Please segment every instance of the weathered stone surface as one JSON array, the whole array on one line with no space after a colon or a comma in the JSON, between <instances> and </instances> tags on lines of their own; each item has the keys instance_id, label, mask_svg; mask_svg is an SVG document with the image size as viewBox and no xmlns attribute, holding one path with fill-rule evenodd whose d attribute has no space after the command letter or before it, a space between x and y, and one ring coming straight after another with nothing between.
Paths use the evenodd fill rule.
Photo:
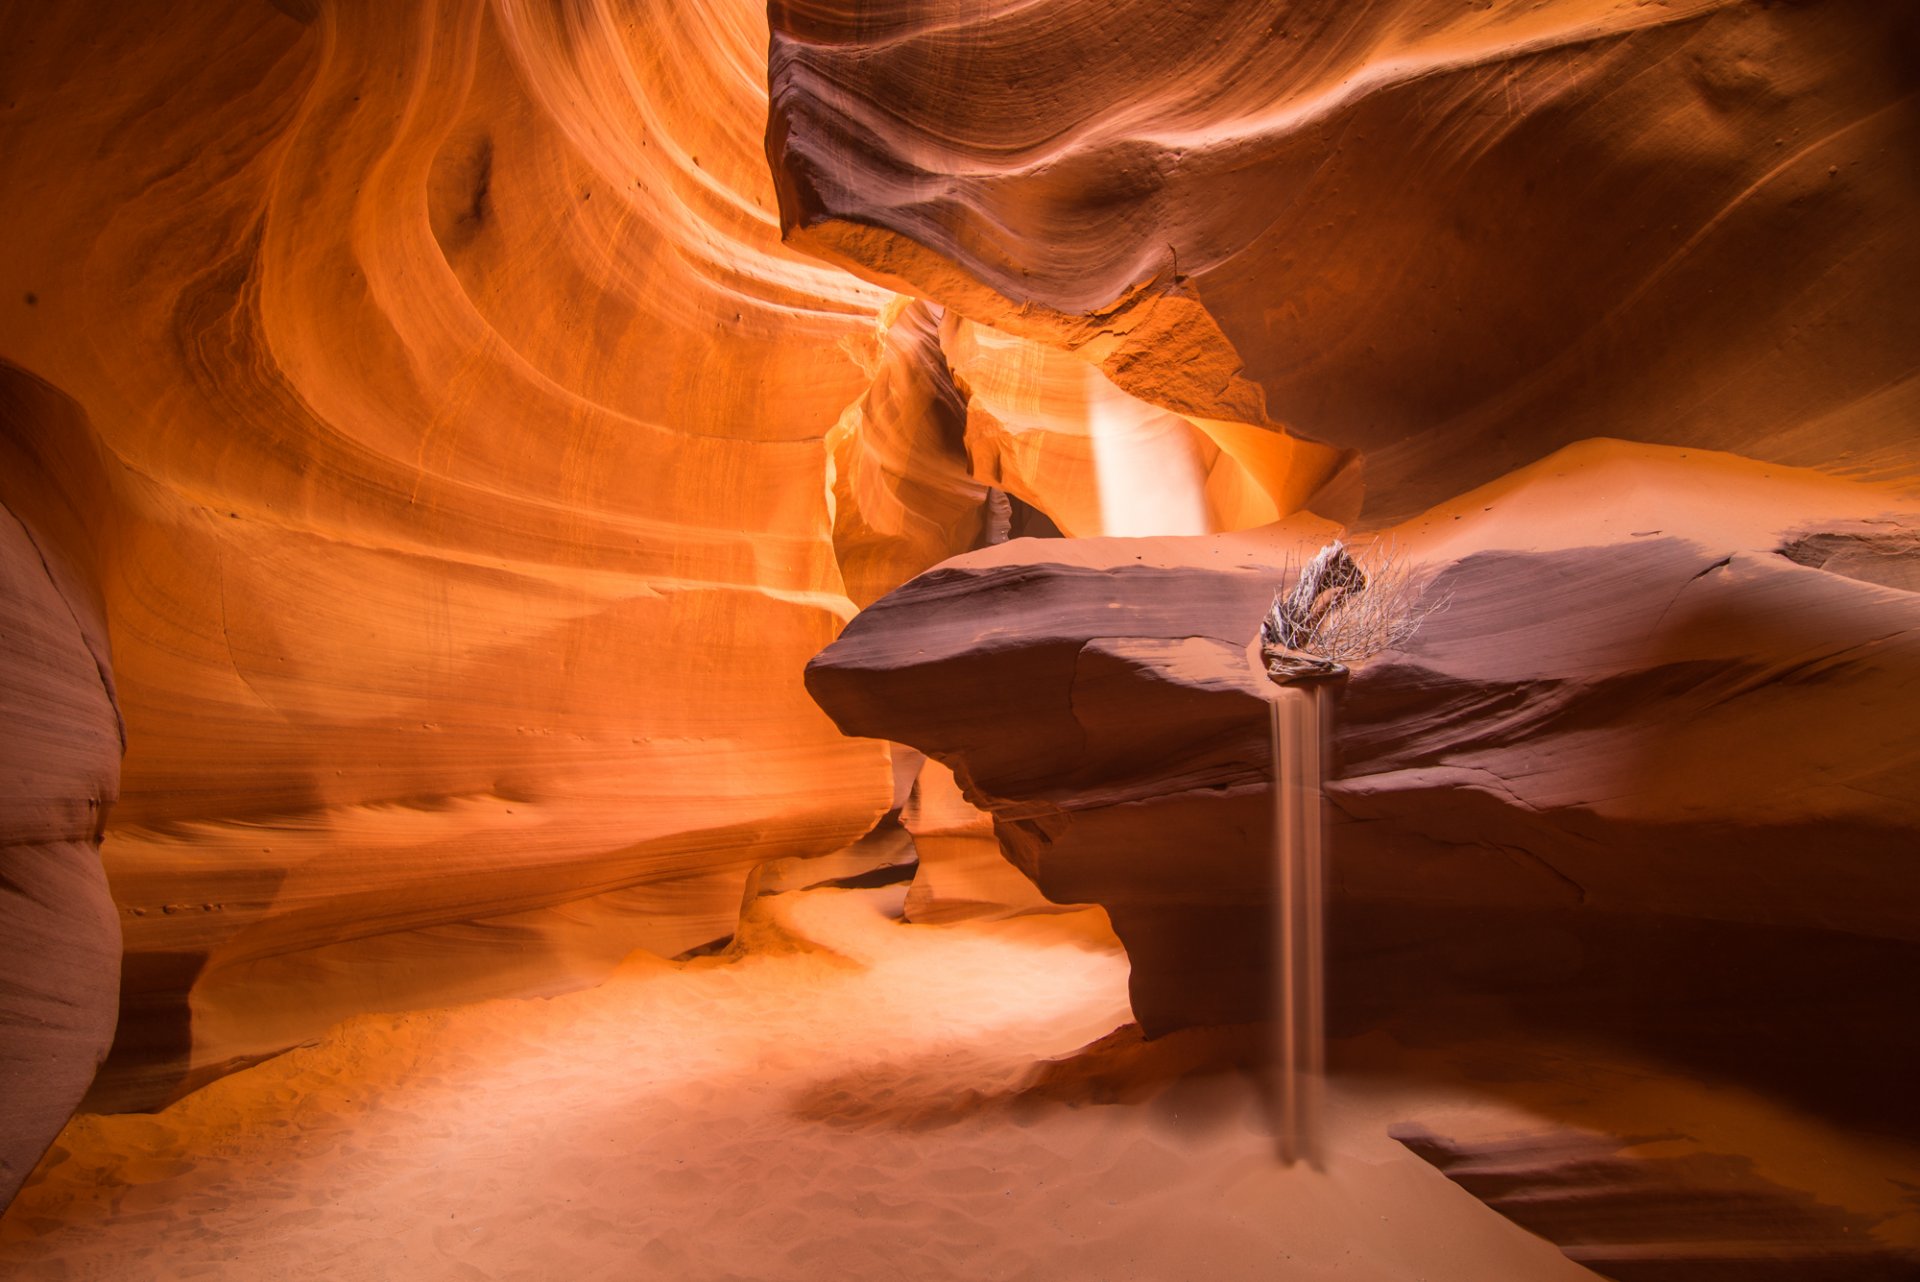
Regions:
<instances>
[{"instance_id":1,"label":"weathered stone surface","mask_svg":"<svg viewBox=\"0 0 1920 1282\"><path fill-rule=\"evenodd\" d=\"M1052 900L1106 904L1133 953L1136 1007L1150 1030L1265 1014L1270 694L1245 649L1284 560L1353 524L1396 528L1452 602L1414 646L1355 673L1341 709L1339 884L1355 950L1388 944L1414 911L1697 922L1911 942L1905 859L1915 834L1912 494L1822 482L1763 461L1887 481L1916 476L1915 15L1900 1L1339 5L920 5L747 1L218 1L163 15L60 4L10 18L1 56L0 392L7 412L7 697L24 700L1 833L21 941L62 1015L27 1061L62 1060L23 1101L25 1146L66 1106L98 1050L114 945L93 859L99 841L127 942L120 1043L94 1103L149 1106L357 1012L586 983L635 946L675 954L731 931L754 868L867 843L898 864L905 788L885 747L837 737L796 679L858 606L872 605L809 682L846 729L931 750ZM920 918L1026 905L978 824L930 770L905 825L924 846ZM1245 530L1203 542L996 542L1027 530L1103 535ZM1759 465L1575 444L1602 436L1737 450Z\"/></svg>"},{"instance_id":2,"label":"weathered stone surface","mask_svg":"<svg viewBox=\"0 0 1920 1282\"><path fill-rule=\"evenodd\" d=\"M956 385L940 342L941 310L918 301L906 304L888 328L867 393L837 422L828 438L830 492L833 500L833 548L850 599L862 608L916 574L954 555L1005 537L1006 530L994 531L988 484L977 478L966 446L967 397Z\"/></svg>"},{"instance_id":3,"label":"weathered stone surface","mask_svg":"<svg viewBox=\"0 0 1920 1282\"><path fill-rule=\"evenodd\" d=\"M1357 667L1336 704L1333 855L1335 892L1344 899L1706 919L1920 942L1920 918L1905 895L1920 818L1920 759L1914 755L1909 716L1920 662L1920 597L1804 566L1778 553L1780 530L1877 516L1892 529L1920 525L1920 509L1896 492L1659 450L1599 446L1570 451L1395 533L1425 558L1441 608L1407 647ZM1105 904L1133 960L1135 1009L1149 1030L1264 1016L1271 829L1268 687L1250 647L1286 556L1319 544L1281 529L1202 540L1023 542L955 559L872 606L808 670L809 687L847 732L902 740L951 765L971 801L990 811L1009 853L1055 901ZM1691 508L1672 501L1688 491L1714 497Z\"/></svg>"},{"instance_id":4,"label":"weathered stone surface","mask_svg":"<svg viewBox=\"0 0 1920 1282\"><path fill-rule=\"evenodd\" d=\"M902 820L917 855L917 868L903 908L907 920L916 923L938 923L1058 910L1023 873L1005 858L991 817L966 800L950 770L934 760L923 764Z\"/></svg>"},{"instance_id":5,"label":"weathered stone surface","mask_svg":"<svg viewBox=\"0 0 1920 1282\"><path fill-rule=\"evenodd\" d=\"M769 145L791 242L1000 329L1081 353L1134 395L1171 410L1257 424L1364 452L1369 519L1398 519L1584 438L1607 436L1719 449L1802 466L1910 477L1920 369L1920 245L1910 233L1919 125L1920 19L1903 0L1778 4L1715 0L1653 5L1597 0L1508 5L1229 2L890 6L856 0L774 3Z\"/></svg>"}]
</instances>

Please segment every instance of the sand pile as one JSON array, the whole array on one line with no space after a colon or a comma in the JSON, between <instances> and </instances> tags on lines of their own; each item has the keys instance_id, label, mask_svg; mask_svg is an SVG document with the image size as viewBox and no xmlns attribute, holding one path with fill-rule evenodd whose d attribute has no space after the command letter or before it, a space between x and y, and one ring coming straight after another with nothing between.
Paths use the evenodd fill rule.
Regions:
<instances>
[{"instance_id":1,"label":"sand pile","mask_svg":"<svg viewBox=\"0 0 1920 1282\"><path fill-rule=\"evenodd\" d=\"M318 1043L217 1082L159 1114L76 1118L0 1224L0 1274L27 1279L654 1279L773 1282L825 1279L1370 1279L1382 1282L1549 1282L1594 1276L1467 1193L1388 1134L1447 1137L1453 1177L1484 1185L1490 1159L1535 1161L1533 1206L1506 1209L1592 1251L1646 1251L1643 1228L1678 1238L1702 1229L1671 1217L1712 1197L1797 1232L1785 1192L1892 1238L1920 1238L1920 1220L1885 1173L1917 1169L1911 1154L1797 1116L1760 1096L1482 1025L1474 1044L1373 1034L1334 1044L1325 1171L1278 1165L1255 1072L1232 1069L1249 1039L1203 1029L1144 1044L1127 1021L1126 960L1097 910L923 927L900 920L903 888L793 892L759 899L735 951L675 964L638 954L597 990L350 1021ZM1551 1149L1583 1158L1553 1167ZM1530 1187L1504 1181L1507 1203Z\"/></svg>"},{"instance_id":2,"label":"sand pile","mask_svg":"<svg viewBox=\"0 0 1920 1282\"><path fill-rule=\"evenodd\" d=\"M900 889L795 893L762 899L739 952L675 964L637 955L605 987L545 1000L503 1000L445 1011L354 1019L316 1044L213 1084L160 1114L76 1118L0 1226L0 1271L24 1278L440 1279L1199 1278L1553 1279L1587 1276L1552 1249L1479 1205L1384 1134L1404 1104L1378 1092L1336 1091L1335 1159L1329 1174L1279 1168L1249 1079L1230 1075L1156 1089L1122 1053L1106 1055L1135 1086L1110 1090L1074 1061L1036 1070L1126 1023L1126 961L1095 911L931 927L899 922ZM1175 1065L1177 1049L1133 1059ZM1126 1100L1076 1108L1074 1096Z\"/></svg>"}]
</instances>

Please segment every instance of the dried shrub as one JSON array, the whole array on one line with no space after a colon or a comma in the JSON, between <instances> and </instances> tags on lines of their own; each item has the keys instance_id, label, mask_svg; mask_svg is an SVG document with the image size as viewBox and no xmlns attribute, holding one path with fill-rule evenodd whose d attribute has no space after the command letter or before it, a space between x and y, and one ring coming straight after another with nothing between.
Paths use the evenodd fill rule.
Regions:
<instances>
[{"instance_id":1,"label":"dried shrub","mask_svg":"<svg viewBox=\"0 0 1920 1282\"><path fill-rule=\"evenodd\" d=\"M1380 652L1406 645L1430 615L1445 608L1451 598L1426 599L1427 575L1416 573L1393 543L1375 544L1358 557L1337 540L1296 571L1290 560L1285 573L1295 586L1277 593L1261 627L1262 650L1269 674L1278 682L1330 677Z\"/></svg>"}]
</instances>

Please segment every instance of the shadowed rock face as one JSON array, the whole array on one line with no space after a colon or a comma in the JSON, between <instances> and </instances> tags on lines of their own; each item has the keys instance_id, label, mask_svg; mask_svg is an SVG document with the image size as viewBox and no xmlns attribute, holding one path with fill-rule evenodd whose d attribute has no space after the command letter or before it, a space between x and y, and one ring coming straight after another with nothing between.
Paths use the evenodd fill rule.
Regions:
<instances>
[{"instance_id":1,"label":"shadowed rock face","mask_svg":"<svg viewBox=\"0 0 1920 1282\"><path fill-rule=\"evenodd\" d=\"M5 637L6 661L0 666L0 959L0 1208L9 1201L87 1089L114 1036L122 936L99 856L100 831L118 789L122 738L101 603L92 589L95 547L88 535L89 486L98 469L76 408L52 389L9 366L0 365L0 635Z\"/></svg>"},{"instance_id":2,"label":"shadowed rock face","mask_svg":"<svg viewBox=\"0 0 1920 1282\"><path fill-rule=\"evenodd\" d=\"M1654 6L1579 0L1523 5L1297 3L923 6L811 0L774 4L769 143L790 241L984 322L1079 351L1135 395L1172 409L1253 423L1271 420L1304 437L1364 451L1370 519L1396 519L1589 436L1711 447L1798 465L1912 476L1920 322L1907 302L1920 281L1920 244L1909 234L1919 155L1920 17L1902 0L1783 4L1712 0Z\"/></svg>"},{"instance_id":3,"label":"shadowed rock face","mask_svg":"<svg viewBox=\"0 0 1920 1282\"><path fill-rule=\"evenodd\" d=\"M1920 669L1920 596L1889 585L1920 518L1912 495L1687 452L1589 442L1388 532L1426 568L1434 612L1407 646L1356 666L1334 703L1328 1025L1339 1058L1360 1045L1477 1049L1481 1085L1531 1081L1549 1118L1586 1063L1640 1062L1645 1080L1691 1082L1880 1139L1920 1139L1920 1110L1908 1083L1920 1049L1910 998L1920 980L1913 851L1920 848L1920 768L1910 722ZM955 559L878 601L808 668L808 688L849 732L903 739L952 767L969 800L991 812L1003 846L1051 898L1102 903L1128 950L1132 1006L1146 1034L1271 1018L1275 856L1268 699L1254 634L1283 570L1326 536L1299 521L1234 537L1013 544ZM1865 1209L1744 1155L1765 1132L1696 1140L1703 1110L1660 1106L1662 1134L1563 1133L1439 1139L1417 1123L1393 1132L1463 1187L1604 1276L1637 1282L1761 1278L1893 1279L1915 1268L1901 1157L1848 1170L1879 1193Z\"/></svg>"},{"instance_id":4,"label":"shadowed rock face","mask_svg":"<svg viewBox=\"0 0 1920 1282\"><path fill-rule=\"evenodd\" d=\"M120 1049L94 1097L102 1105L150 1104L358 1011L583 983L638 945L672 954L732 930L746 873L760 859L833 850L868 829L889 801L885 751L839 737L801 691L796 674L850 614L825 503L826 434L870 384L883 294L781 248L762 147L764 16L755 4L236 3L170 13L56 5L12 16L1 60L0 179L10 196L0 250L0 355L78 406L73 420L36 443L100 555L81 572L109 630L129 746L103 848L128 944ZM94 838L97 814L76 832L0 831L0 842ZM94 472L79 480L68 455L92 451Z\"/></svg>"},{"instance_id":5,"label":"shadowed rock face","mask_svg":"<svg viewBox=\"0 0 1920 1282\"><path fill-rule=\"evenodd\" d=\"M1394 1128L1394 1136L1469 1191L1542 1236L1562 1245L1569 1257L1618 1282L1883 1282L1920 1273L1920 1255L1876 1242L1874 1218L1819 1202L1804 1192L1774 1185L1745 1157L1696 1150L1650 1158L1625 1152L1632 1147L1686 1139L1671 1135L1637 1137L1630 1143L1573 1131L1463 1140L1444 1137L1414 1125Z\"/></svg>"},{"instance_id":6,"label":"shadowed rock face","mask_svg":"<svg viewBox=\"0 0 1920 1282\"><path fill-rule=\"evenodd\" d=\"M1548 460L1485 506L1521 511L1464 525L1438 513L1451 545L1428 563L1436 612L1410 645L1357 668L1337 701L1333 885L1346 901L1724 921L1920 942L1920 918L1887 888L1907 884L1920 817L1920 762L1913 755L1908 708L1920 661L1920 597L1794 563L1778 555L1766 528L1801 518L1760 508L1745 532L1710 512L1666 511L1664 530L1608 530L1643 523L1641 511L1602 511L1610 486L1573 481L1554 493L1555 469L1621 482L1615 463L1637 470L1652 506L1714 478L1716 463L1683 463L1669 452L1595 451ZM902 740L951 765L973 802L991 811L1006 849L1052 899L1105 904L1133 959L1135 1010L1149 1031L1265 1016L1272 824L1266 686L1247 650L1294 541L1276 530L1208 540L1018 544L953 560L870 607L808 669L808 687L848 733ZM1604 540L1588 546L1502 547L1513 528L1550 529L1548 513L1568 531ZM1730 471L1713 482L1733 509L1777 492ZM1840 485L1821 504L1902 502L1890 492ZM1379 946L1357 906L1340 946L1364 953Z\"/></svg>"}]
</instances>

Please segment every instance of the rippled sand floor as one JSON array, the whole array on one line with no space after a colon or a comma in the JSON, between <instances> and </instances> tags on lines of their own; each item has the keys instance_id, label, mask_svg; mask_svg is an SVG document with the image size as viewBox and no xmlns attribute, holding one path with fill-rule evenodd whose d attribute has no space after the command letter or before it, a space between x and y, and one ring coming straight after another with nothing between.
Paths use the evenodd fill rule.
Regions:
<instances>
[{"instance_id":1,"label":"rippled sand floor","mask_svg":"<svg viewBox=\"0 0 1920 1282\"><path fill-rule=\"evenodd\" d=\"M76 1118L0 1225L0 1273L22 1278L417 1279L1151 1279L1322 1278L1482 1282L1591 1278L1552 1248L1488 1210L1386 1136L1387 1124L1410 1113L1443 1120L1485 1107L1470 1097L1364 1078L1330 1090L1331 1161L1326 1172L1280 1167L1250 1074L1179 1075L1209 1050L1178 1038L1143 1049L1122 1034L1094 1052L1074 1054L1128 1022L1125 959L1096 911L934 927L903 924L895 889L810 891L761 899L734 953L676 964L636 955L605 986L564 996L352 1020L318 1043L219 1082L157 1115Z\"/></svg>"}]
</instances>

